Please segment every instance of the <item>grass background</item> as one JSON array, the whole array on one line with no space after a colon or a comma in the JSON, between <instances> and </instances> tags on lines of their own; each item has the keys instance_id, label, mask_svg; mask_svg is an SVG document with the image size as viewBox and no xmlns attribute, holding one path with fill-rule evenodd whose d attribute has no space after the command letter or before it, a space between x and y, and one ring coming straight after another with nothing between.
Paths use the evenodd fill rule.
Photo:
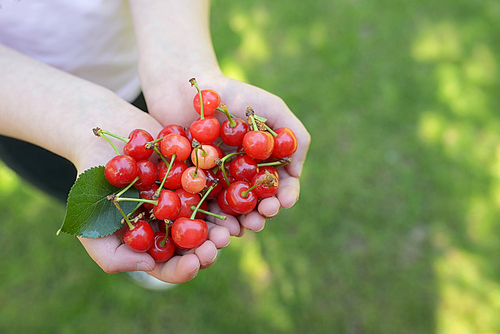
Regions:
<instances>
[{"instance_id":1,"label":"grass background","mask_svg":"<svg viewBox=\"0 0 500 334\"><path fill-rule=\"evenodd\" d=\"M223 250L217 263L190 282L164 292L144 290L131 283L125 274L109 275L102 272L73 237L66 235L55 236L64 214L64 207L26 184L3 165L0 169L0 333L22 333L32 329L39 333L401 333L500 333L500 219L500 96L498 74L500 58L500 3L495 0L398 1L394 0L242 1L212 0L212 29L214 44L223 70L229 75L261 87L282 97L310 130L313 139L301 181L301 199L293 209L284 210L259 233L248 233Z\"/></svg>"}]
</instances>

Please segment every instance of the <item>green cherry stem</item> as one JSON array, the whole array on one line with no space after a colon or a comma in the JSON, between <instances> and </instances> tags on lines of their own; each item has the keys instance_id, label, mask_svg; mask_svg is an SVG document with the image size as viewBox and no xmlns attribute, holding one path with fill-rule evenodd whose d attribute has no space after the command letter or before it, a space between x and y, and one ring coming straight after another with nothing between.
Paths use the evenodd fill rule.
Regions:
<instances>
[{"instance_id":1,"label":"green cherry stem","mask_svg":"<svg viewBox=\"0 0 500 334\"><path fill-rule=\"evenodd\" d=\"M166 230L165 236L160 242L160 247L164 247L166 242L167 242L169 235L169 228L172 226L173 222L172 220L166 219L165 221L164 219Z\"/></svg>"},{"instance_id":2,"label":"green cherry stem","mask_svg":"<svg viewBox=\"0 0 500 334\"><path fill-rule=\"evenodd\" d=\"M242 192L241 195L244 199L245 198L248 196L248 193L263 183L263 181L261 181L257 180L257 182L247 190Z\"/></svg>"},{"instance_id":3,"label":"green cherry stem","mask_svg":"<svg viewBox=\"0 0 500 334\"><path fill-rule=\"evenodd\" d=\"M217 218L221 220L225 220L228 218L225 216L221 215L204 210L198 207L197 212L205 213L204 214L212 216ZM195 210L196 208L193 204L190 208L191 210Z\"/></svg>"},{"instance_id":4,"label":"green cherry stem","mask_svg":"<svg viewBox=\"0 0 500 334\"><path fill-rule=\"evenodd\" d=\"M279 167L284 166L291 163L292 159L291 157L286 157L279 160L271 162L262 163L258 163L257 166L259 167L272 166Z\"/></svg>"},{"instance_id":5,"label":"green cherry stem","mask_svg":"<svg viewBox=\"0 0 500 334\"><path fill-rule=\"evenodd\" d=\"M236 126L236 122L233 119L234 116L230 114L227 108L226 104L222 103L220 103L220 106L215 109L218 110L224 113L229 121L230 127L232 127Z\"/></svg>"},{"instance_id":6,"label":"green cherry stem","mask_svg":"<svg viewBox=\"0 0 500 334\"><path fill-rule=\"evenodd\" d=\"M133 186L133 184L137 182L139 180L139 176L137 176L133 181L124 188L118 193L116 195L117 199L118 198L122 195Z\"/></svg>"},{"instance_id":7,"label":"green cherry stem","mask_svg":"<svg viewBox=\"0 0 500 334\"><path fill-rule=\"evenodd\" d=\"M270 128L266 123L262 123L268 132L270 132L273 137L276 137L277 135L277 133Z\"/></svg>"},{"instance_id":8,"label":"green cherry stem","mask_svg":"<svg viewBox=\"0 0 500 334\"><path fill-rule=\"evenodd\" d=\"M229 187L230 185L230 183L224 166L225 162L228 158L232 158L230 157L241 154L245 154L245 152L234 152L229 154L228 154L221 159L217 159L217 165L221 168L224 179L226 182Z\"/></svg>"},{"instance_id":9,"label":"green cherry stem","mask_svg":"<svg viewBox=\"0 0 500 334\"><path fill-rule=\"evenodd\" d=\"M195 219L196 214L197 212L200 208L202 203L204 202L208 195L212 190L215 186L212 184L205 193L197 205L193 211L191 216L190 219Z\"/></svg>"},{"instance_id":10,"label":"green cherry stem","mask_svg":"<svg viewBox=\"0 0 500 334\"><path fill-rule=\"evenodd\" d=\"M169 173L172 167L175 160L176 154L173 154L168 164L168 168L162 181L158 189L156 190L153 198L155 198L159 197L159 195L165 183ZM165 164L167 164L166 160L164 160ZM165 159L164 156L163 159Z\"/></svg>"},{"instance_id":11,"label":"green cherry stem","mask_svg":"<svg viewBox=\"0 0 500 334\"><path fill-rule=\"evenodd\" d=\"M120 155L120 152L111 140L105 135L104 130L103 130L98 127L92 129L93 133L98 137L104 138L112 147L117 155Z\"/></svg>"},{"instance_id":12,"label":"green cherry stem","mask_svg":"<svg viewBox=\"0 0 500 334\"><path fill-rule=\"evenodd\" d=\"M204 119L203 101L202 98L201 90L200 90L196 80L195 78L191 78L189 81L193 87L194 86L196 88L199 96L200 102L200 119Z\"/></svg>"}]
</instances>

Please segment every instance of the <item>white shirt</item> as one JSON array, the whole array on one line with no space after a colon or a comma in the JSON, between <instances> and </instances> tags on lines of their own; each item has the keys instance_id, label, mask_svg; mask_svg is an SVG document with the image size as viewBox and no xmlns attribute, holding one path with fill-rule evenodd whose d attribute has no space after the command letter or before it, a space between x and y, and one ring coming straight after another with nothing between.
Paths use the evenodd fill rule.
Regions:
<instances>
[{"instance_id":1,"label":"white shirt","mask_svg":"<svg viewBox=\"0 0 500 334\"><path fill-rule=\"evenodd\" d=\"M133 26L127 0L0 0L0 43L10 47L40 61L110 89L126 100L131 101L141 92L137 69L137 56Z\"/></svg>"}]
</instances>

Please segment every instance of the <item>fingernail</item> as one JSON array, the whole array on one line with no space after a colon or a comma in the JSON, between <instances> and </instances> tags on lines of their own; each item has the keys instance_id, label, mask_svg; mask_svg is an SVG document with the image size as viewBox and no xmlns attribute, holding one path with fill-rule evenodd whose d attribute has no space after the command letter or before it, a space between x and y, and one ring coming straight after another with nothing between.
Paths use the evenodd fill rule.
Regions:
<instances>
[{"instance_id":1,"label":"fingernail","mask_svg":"<svg viewBox=\"0 0 500 334\"><path fill-rule=\"evenodd\" d=\"M151 268L151 266L147 263L142 261L137 263L137 271L151 271L155 268Z\"/></svg>"},{"instance_id":2,"label":"fingernail","mask_svg":"<svg viewBox=\"0 0 500 334\"><path fill-rule=\"evenodd\" d=\"M275 212L272 214L266 216L266 218L271 219L275 217L280 213L281 209L281 207L279 207L276 212Z\"/></svg>"}]
</instances>

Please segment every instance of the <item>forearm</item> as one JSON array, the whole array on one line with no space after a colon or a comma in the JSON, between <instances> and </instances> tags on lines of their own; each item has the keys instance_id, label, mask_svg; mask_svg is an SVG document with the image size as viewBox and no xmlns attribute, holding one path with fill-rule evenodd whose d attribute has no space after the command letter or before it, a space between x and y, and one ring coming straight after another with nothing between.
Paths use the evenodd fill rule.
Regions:
<instances>
[{"instance_id":1,"label":"forearm","mask_svg":"<svg viewBox=\"0 0 500 334\"><path fill-rule=\"evenodd\" d=\"M204 0L179 1L173 0L162 1L150 0L130 0L131 7L139 53L139 69L142 87L148 102L148 106L154 113L158 106L150 105L156 101L165 101L168 97L172 100L179 99L179 96L188 96L191 100L194 90L190 89L189 79L194 76L217 77L221 74L211 40L209 19L210 1ZM165 108L160 105L159 109ZM174 88L175 93L171 93Z\"/></svg>"},{"instance_id":2,"label":"forearm","mask_svg":"<svg viewBox=\"0 0 500 334\"><path fill-rule=\"evenodd\" d=\"M66 158L71 161L80 169L90 167L89 164L97 163L99 159L106 159L109 155L109 144L92 137L92 127L99 126L126 136L133 127L130 115L134 115L138 112L131 106L106 89L36 61L17 52L0 45L0 75L2 82L0 92L0 134L33 143ZM144 125L158 128L159 125L144 119Z\"/></svg>"}]
</instances>

